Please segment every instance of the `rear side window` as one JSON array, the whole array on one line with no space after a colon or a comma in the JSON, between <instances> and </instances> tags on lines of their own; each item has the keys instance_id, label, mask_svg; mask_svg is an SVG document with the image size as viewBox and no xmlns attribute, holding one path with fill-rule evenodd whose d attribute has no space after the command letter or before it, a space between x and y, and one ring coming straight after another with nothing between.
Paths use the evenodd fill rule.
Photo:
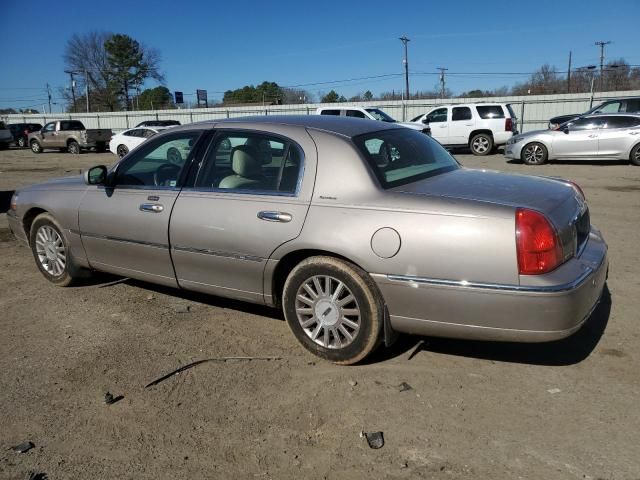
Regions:
<instances>
[{"instance_id":1,"label":"rear side window","mask_svg":"<svg viewBox=\"0 0 640 480\"><path fill-rule=\"evenodd\" d=\"M439 144L428 136L414 130L402 128L371 133L354 137L354 142L359 149L374 172L382 187L386 189L410 183L460 168L454 158Z\"/></svg>"},{"instance_id":2,"label":"rear side window","mask_svg":"<svg viewBox=\"0 0 640 480\"><path fill-rule=\"evenodd\" d=\"M609 117L604 117L604 123L603 128L610 129L625 128L629 128L634 127L640 125L640 119L633 117L628 117L622 116L616 117L613 116Z\"/></svg>"},{"instance_id":3,"label":"rear side window","mask_svg":"<svg viewBox=\"0 0 640 480\"><path fill-rule=\"evenodd\" d=\"M505 118L503 108L499 105L491 105L489 106L476 106L476 109L481 119L488 119Z\"/></svg>"},{"instance_id":4,"label":"rear side window","mask_svg":"<svg viewBox=\"0 0 640 480\"><path fill-rule=\"evenodd\" d=\"M452 110L452 121L457 121L468 120L472 119L472 113L470 108L468 107L454 107Z\"/></svg>"},{"instance_id":5,"label":"rear side window","mask_svg":"<svg viewBox=\"0 0 640 480\"><path fill-rule=\"evenodd\" d=\"M321 111L321 115L330 115L339 116L340 114L340 110L335 110L331 109L329 110L323 110Z\"/></svg>"},{"instance_id":6,"label":"rear side window","mask_svg":"<svg viewBox=\"0 0 640 480\"><path fill-rule=\"evenodd\" d=\"M363 112L356 110L346 110L346 116L350 117L361 118L367 118Z\"/></svg>"},{"instance_id":7,"label":"rear side window","mask_svg":"<svg viewBox=\"0 0 640 480\"><path fill-rule=\"evenodd\" d=\"M636 113L640 112L640 99L636 100L628 100L626 103L626 112L629 113Z\"/></svg>"}]
</instances>

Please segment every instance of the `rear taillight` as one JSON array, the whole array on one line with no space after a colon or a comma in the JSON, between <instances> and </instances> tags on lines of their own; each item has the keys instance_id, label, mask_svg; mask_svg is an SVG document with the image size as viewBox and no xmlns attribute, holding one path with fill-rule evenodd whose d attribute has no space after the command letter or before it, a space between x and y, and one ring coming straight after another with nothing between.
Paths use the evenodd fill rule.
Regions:
<instances>
[{"instance_id":1,"label":"rear taillight","mask_svg":"<svg viewBox=\"0 0 640 480\"><path fill-rule=\"evenodd\" d=\"M25 136L28 136L30 132L28 129L25 129L23 133L24 133Z\"/></svg>"},{"instance_id":2,"label":"rear taillight","mask_svg":"<svg viewBox=\"0 0 640 480\"><path fill-rule=\"evenodd\" d=\"M505 123L505 131L512 131L513 129L513 122L512 118L506 118Z\"/></svg>"},{"instance_id":3,"label":"rear taillight","mask_svg":"<svg viewBox=\"0 0 640 480\"><path fill-rule=\"evenodd\" d=\"M516 209L516 244L519 274L542 274L552 271L562 263L562 249L556 231L544 215L536 211L525 209Z\"/></svg>"}]
</instances>

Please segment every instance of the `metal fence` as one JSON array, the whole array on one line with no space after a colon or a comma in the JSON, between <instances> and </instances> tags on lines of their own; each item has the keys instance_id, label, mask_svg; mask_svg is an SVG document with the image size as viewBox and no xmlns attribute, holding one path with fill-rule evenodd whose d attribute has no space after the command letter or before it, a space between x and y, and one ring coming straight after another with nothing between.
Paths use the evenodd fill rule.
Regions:
<instances>
[{"instance_id":1,"label":"metal fence","mask_svg":"<svg viewBox=\"0 0 640 480\"><path fill-rule=\"evenodd\" d=\"M183 109L117 112L17 114L1 115L0 119L8 123L35 122L44 124L50 121L62 119L81 120L87 128L110 128L116 132L131 128L146 120L177 120L184 124L200 121L256 115L284 115L299 114L306 115L313 114L319 106L355 105L362 106L378 106L397 120L410 120L437 105L481 102L510 103L518 119L518 127L521 132L546 128L549 118L558 115L584 112L591 106L608 99L626 96L640 96L640 90L633 91L609 92L599 93L592 97L589 93L571 94L513 96L482 98L464 98L394 101L362 102L349 102L341 104L310 104L267 106L248 106L244 107Z\"/></svg>"}]
</instances>

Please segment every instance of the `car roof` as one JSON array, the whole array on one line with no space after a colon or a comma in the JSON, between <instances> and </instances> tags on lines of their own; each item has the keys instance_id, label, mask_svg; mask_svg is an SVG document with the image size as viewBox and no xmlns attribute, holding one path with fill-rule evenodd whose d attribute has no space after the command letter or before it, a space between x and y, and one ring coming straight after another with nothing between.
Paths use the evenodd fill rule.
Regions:
<instances>
[{"instance_id":1,"label":"car roof","mask_svg":"<svg viewBox=\"0 0 640 480\"><path fill-rule=\"evenodd\" d=\"M267 125L276 126L287 126L318 130L327 132L351 138L358 135L384 130L407 128L400 125L385 122L349 117L313 115L269 115L267 116L255 116L198 122L177 127L172 127L172 131L187 130L194 125L210 126L212 128L217 125L231 126L235 124L242 125L242 128L251 128L259 129Z\"/></svg>"},{"instance_id":2,"label":"car roof","mask_svg":"<svg viewBox=\"0 0 640 480\"><path fill-rule=\"evenodd\" d=\"M582 117L591 118L596 118L606 116L619 116L623 117L628 116L638 118L640 118L640 114L638 113L629 113L621 112L609 113L605 113L599 112L601 113L596 113L584 115L575 118L584 118Z\"/></svg>"}]
</instances>

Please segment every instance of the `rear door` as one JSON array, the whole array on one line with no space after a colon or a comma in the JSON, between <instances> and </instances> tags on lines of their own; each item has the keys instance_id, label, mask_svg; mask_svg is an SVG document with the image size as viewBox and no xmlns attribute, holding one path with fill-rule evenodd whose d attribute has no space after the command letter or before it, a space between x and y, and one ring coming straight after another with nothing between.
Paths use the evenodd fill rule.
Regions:
<instances>
[{"instance_id":1,"label":"rear door","mask_svg":"<svg viewBox=\"0 0 640 480\"><path fill-rule=\"evenodd\" d=\"M474 123L471 108L466 106L460 106L458 107L452 107L451 121L449 128L449 140L451 144L465 145L468 143L470 134L473 129Z\"/></svg>"},{"instance_id":2,"label":"rear door","mask_svg":"<svg viewBox=\"0 0 640 480\"><path fill-rule=\"evenodd\" d=\"M431 136L443 145L448 145L452 143L449 136L449 121L450 117L449 108L445 107L441 107L433 110L426 115L426 119L431 129Z\"/></svg>"},{"instance_id":3,"label":"rear door","mask_svg":"<svg viewBox=\"0 0 640 480\"><path fill-rule=\"evenodd\" d=\"M640 140L640 118L628 116L607 116L603 118L603 124L599 130L598 147L598 157L607 157L624 158L632 145Z\"/></svg>"},{"instance_id":4,"label":"rear door","mask_svg":"<svg viewBox=\"0 0 640 480\"><path fill-rule=\"evenodd\" d=\"M278 134L245 130L219 130L199 167L191 188L184 188L174 206L170 228L172 256L179 285L185 288L261 303L272 292L263 292L263 274L269 258L277 247L299 235L309 207L315 174L316 157L315 146L306 131L282 126Z\"/></svg>"},{"instance_id":5,"label":"rear door","mask_svg":"<svg viewBox=\"0 0 640 480\"><path fill-rule=\"evenodd\" d=\"M553 145L552 145L554 156L558 158L595 158L598 153L598 139L600 131L600 127L603 123L602 118L584 117L571 122L567 124L567 132L553 136Z\"/></svg>"}]
</instances>

